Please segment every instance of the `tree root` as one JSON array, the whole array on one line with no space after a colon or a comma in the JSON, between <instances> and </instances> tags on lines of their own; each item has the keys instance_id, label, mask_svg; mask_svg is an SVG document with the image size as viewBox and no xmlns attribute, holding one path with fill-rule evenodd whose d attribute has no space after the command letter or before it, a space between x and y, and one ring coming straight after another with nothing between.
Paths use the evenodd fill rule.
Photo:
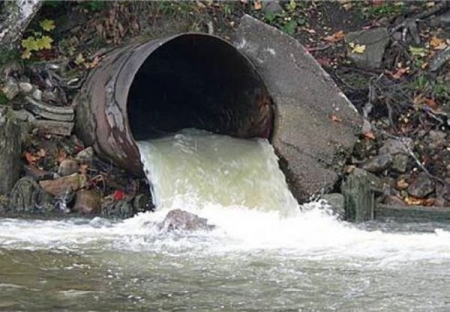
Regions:
<instances>
[{"instance_id":1,"label":"tree root","mask_svg":"<svg viewBox=\"0 0 450 312\"><path fill-rule=\"evenodd\" d=\"M409 32L415 44L420 44L420 38L417 23L420 20L431 16L437 14L435 13L447 11L450 7L450 2L446 1L443 1L429 9L419 13L414 16L406 18L403 22L393 27L390 32L392 34L400 30L402 31L402 40L406 42L406 37Z\"/></svg>"}]
</instances>

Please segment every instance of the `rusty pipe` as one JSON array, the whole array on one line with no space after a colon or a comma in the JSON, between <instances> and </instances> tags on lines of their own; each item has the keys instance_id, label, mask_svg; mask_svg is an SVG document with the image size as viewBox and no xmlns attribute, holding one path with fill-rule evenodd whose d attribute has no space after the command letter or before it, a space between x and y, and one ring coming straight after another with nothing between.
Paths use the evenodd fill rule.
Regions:
<instances>
[{"instance_id":1,"label":"rusty pipe","mask_svg":"<svg viewBox=\"0 0 450 312\"><path fill-rule=\"evenodd\" d=\"M143 172L139 152L134 140L143 140L168 134L185 128L192 127L243 138L259 137L270 138L273 126L273 103L266 86L251 62L232 45L215 36L195 33L185 33L168 38L133 44L118 48L107 55L96 68L90 72L80 92L74 100L76 111L76 132L86 145L91 145L99 156L112 161L117 165L128 170L135 175L142 176Z\"/></svg>"}]
</instances>

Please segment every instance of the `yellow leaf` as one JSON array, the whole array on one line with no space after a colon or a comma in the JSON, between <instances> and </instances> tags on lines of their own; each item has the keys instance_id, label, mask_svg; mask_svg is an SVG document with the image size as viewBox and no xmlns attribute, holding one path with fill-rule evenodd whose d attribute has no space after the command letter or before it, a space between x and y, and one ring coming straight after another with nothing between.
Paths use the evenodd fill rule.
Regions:
<instances>
[{"instance_id":1,"label":"yellow leaf","mask_svg":"<svg viewBox=\"0 0 450 312\"><path fill-rule=\"evenodd\" d=\"M50 37L48 36L44 36L36 40L37 45L39 50L47 49L51 49L51 44L53 41L54 40Z\"/></svg>"},{"instance_id":2,"label":"yellow leaf","mask_svg":"<svg viewBox=\"0 0 450 312\"><path fill-rule=\"evenodd\" d=\"M29 59L31 56L31 52L28 50L24 50L24 51L21 56L22 59Z\"/></svg>"},{"instance_id":3,"label":"yellow leaf","mask_svg":"<svg viewBox=\"0 0 450 312\"><path fill-rule=\"evenodd\" d=\"M31 36L23 40L22 41L21 43L22 47L29 51L35 51L39 50L36 40L33 36Z\"/></svg>"},{"instance_id":4,"label":"yellow leaf","mask_svg":"<svg viewBox=\"0 0 450 312\"><path fill-rule=\"evenodd\" d=\"M40 26L43 30L48 31L50 31L54 29L55 27L54 21L52 20L46 19L40 22Z\"/></svg>"},{"instance_id":5,"label":"yellow leaf","mask_svg":"<svg viewBox=\"0 0 450 312\"><path fill-rule=\"evenodd\" d=\"M80 53L79 53L74 61L76 63L74 64L80 65L86 62L85 61L85 60L82 54Z\"/></svg>"},{"instance_id":6,"label":"yellow leaf","mask_svg":"<svg viewBox=\"0 0 450 312\"><path fill-rule=\"evenodd\" d=\"M365 51L366 47L365 45L355 44L352 48L352 53L363 54Z\"/></svg>"}]
</instances>

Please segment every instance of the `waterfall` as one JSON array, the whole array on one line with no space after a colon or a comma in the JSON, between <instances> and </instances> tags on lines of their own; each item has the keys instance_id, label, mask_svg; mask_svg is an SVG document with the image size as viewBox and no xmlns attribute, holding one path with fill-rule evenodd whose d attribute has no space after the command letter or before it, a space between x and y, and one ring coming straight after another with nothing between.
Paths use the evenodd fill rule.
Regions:
<instances>
[{"instance_id":1,"label":"waterfall","mask_svg":"<svg viewBox=\"0 0 450 312\"><path fill-rule=\"evenodd\" d=\"M138 144L147 177L150 182L154 202L157 209L165 208L170 209L187 209L194 207L198 209L206 205L214 204L226 207L245 207L250 209L266 211L276 211L285 216L295 214L298 210L298 204L288 188L285 177L278 165L278 159L272 146L266 139L256 139L246 140L195 129L185 129L173 135L153 140L139 142Z\"/></svg>"}]
</instances>

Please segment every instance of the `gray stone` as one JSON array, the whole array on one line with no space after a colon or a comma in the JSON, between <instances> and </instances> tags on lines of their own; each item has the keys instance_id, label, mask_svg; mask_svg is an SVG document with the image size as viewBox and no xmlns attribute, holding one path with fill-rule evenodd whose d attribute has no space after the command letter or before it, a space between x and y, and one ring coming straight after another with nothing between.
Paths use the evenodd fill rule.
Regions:
<instances>
[{"instance_id":1,"label":"gray stone","mask_svg":"<svg viewBox=\"0 0 450 312\"><path fill-rule=\"evenodd\" d=\"M441 131L439 131L431 130L428 134L429 148L434 149L440 149L444 146L448 144L448 142L446 139L447 135L445 132Z\"/></svg>"},{"instance_id":2,"label":"gray stone","mask_svg":"<svg viewBox=\"0 0 450 312\"><path fill-rule=\"evenodd\" d=\"M375 173L379 173L387 169L388 169L391 164L392 160L392 156L388 154L381 154L383 155L378 155L374 157L373 157L363 164L362 168L370 172Z\"/></svg>"},{"instance_id":3,"label":"gray stone","mask_svg":"<svg viewBox=\"0 0 450 312\"><path fill-rule=\"evenodd\" d=\"M342 194L338 193L331 193L327 194L322 194L321 199L325 200L330 207L334 214L343 219L345 216L344 201L344 197Z\"/></svg>"},{"instance_id":4,"label":"gray stone","mask_svg":"<svg viewBox=\"0 0 450 312\"><path fill-rule=\"evenodd\" d=\"M38 101L29 96L25 96L27 103L25 106L26 109L32 112L36 115L46 119L65 122L70 122L74 120L74 109L71 107L62 107L50 105L44 102Z\"/></svg>"},{"instance_id":5,"label":"gray stone","mask_svg":"<svg viewBox=\"0 0 450 312\"><path fill-rule=\"evenodd\" d=\"M2 92L3 92L7 99L11 100L15 98L19 93L19 87L17 82L15 78L11 77L9 77L6 81L3 88L2 87Z\"/></svg>"},{"instance_id":6,"label":"gray stone","mask_svg":"<svg viewBox=\"0 0 450 312\"><path fill-rule=\"evenodd\" d=\"M422 172L417 175L416 180L412 182L409 186L407 190L410 195L419 198L423 198L432 193L435 189L435 184L427 174L423 172Z\"/></svg>"},{"instance_id":7,"label":"gray stone","mask_svg":"<svg viewBox=\"0 0 450 312\"><path fill-rule=\"evenodd\" d=\"M33 85L29 84L31 83L25 82L20 82L19 85L20 91L24 93L28 93L32 91L33 89Z\"/></svg>"},{"instance_id":8,"label":"gray stone","mask_svg":"<svg viewBox=\"0 0 450 312\"><path fill-rule=\"evenodd\" d=\"M77 161L73 159L66 159L62 161L58 169L58 174L61 176L67 176L75 173L78 172L79 166Z\"/></svg>"},{"instance_id":9,"label":"gray stone","mask_svg":"<svg viewBox=\"0 0 450 312\"><path fill-rule=\"evenodd\" d=\"M35 116L31 113L26 110L22 109L18 110L13 110L12 113L13 117L18 120L23 121L30 121L35 119Z\"/></svg>"},{"instance_id":10,"label":"gray stone","mask_svg":"<svg viewBox=\"0 0 450 312\"><path fill-rule=\"evenodd\" d=\"M42 91L40 89L36 89L32 94L32 98L33 98L38 101L41 101L42 99Z\"/></svg>"},{"instance_id":11,"label":"gray stone","mask_svg":"<svg viewBox=\"0 0 450 312\"><path fill-rule=\"evenodd\" d=\"M157 225L162 230L170 232L178 230L179 231L190 231L207 230L211 230L215 227L213 225L209 225L207 219L199 217L198 215L179 209L174 210L170 211L162 222Z\"/></svg>"},{"instance_id":12,"label":"gray stone","mask_svg":"<svg viewBox=\"0 0 450 312\"><path fill-rule=\"evenodd\" d=\"M379 150L379 154L388 154L392 155L399 154L404 154L409 155L411 150L414 146L414 142L412 138L402 137L404 138L392 139L387 140Z\"/></svg>"},{"instance_id":13,"label":"gray stone","mask_svg":"<svg viewBox=\"0 0 450 312\"><path fill-rule=\"evenodd\" d=\"M42 100L45 102L51 102L55 103L58 102L58 98L57 91L56 89L53 91L45 90L42 94Z\"/></svg>"},{"instance_id":14,"label":"gray stone","mask_svg":"<svg viewBox=\"0 0 450 312\"><path fill-rule=\"evenodd\" d=\"M278 2L274 1L266 1L268 2L263 2L263 6L262 11L266 13L266 12L275 13L273 14L281 13L283 10L283 8Z\"/></svg>"},{"instance_id":15,"label":"gray stone","mask_svg":"<svg viewBox=\"0 0 450 312\"><path fill-rule=\"evenodd\" d=\"M348 57L358 66L365 68L369 68L376 69L381 67L383 56L386 48L389 43L389 34L387 28L383 27L348 33L345 37ZM365 46L363 53L358 53L352 52L353 48L349 44L361 45Z\"/></svg>"},{"instance_id":16,"label":"gray stone","mask_svg":"<svg viewBox=\"0 0 450 312\"><path fill-rule=\"evenodd\" d=\"M407 167L409 160L410 155L400 154L395 154L393 157L393 159L391 167L394 170L401 173L405 173L407 169Z\"/></svg>"},{"instance_id":17,"label":"gray stone","mask_svg":"<svg viewBox=\"0 0 450 312\"><path fill-rule=\"evenodd\" d=\"M330 189L337 182L339 174L361 131L362 119L355 108L338 88L332 79L298 41L277 29L246 15L242 19L236 34L234 46L251 60L264 80L277 106L277 116L272 142L282 162L282 166L295 197L300 201L306 201L313 195Z\"/></svg>"},{"instance_id":18,"label":"gray stone","mask_svg":"<svg viewBox=\"0 0 450 312\"><path fill-rule=\"evenodd\" d=\"M91 162L94 156L94 151L92 147L87 147L79 152L75 157L78 161L85 162Z\"/></svg>"}]
</instances>

